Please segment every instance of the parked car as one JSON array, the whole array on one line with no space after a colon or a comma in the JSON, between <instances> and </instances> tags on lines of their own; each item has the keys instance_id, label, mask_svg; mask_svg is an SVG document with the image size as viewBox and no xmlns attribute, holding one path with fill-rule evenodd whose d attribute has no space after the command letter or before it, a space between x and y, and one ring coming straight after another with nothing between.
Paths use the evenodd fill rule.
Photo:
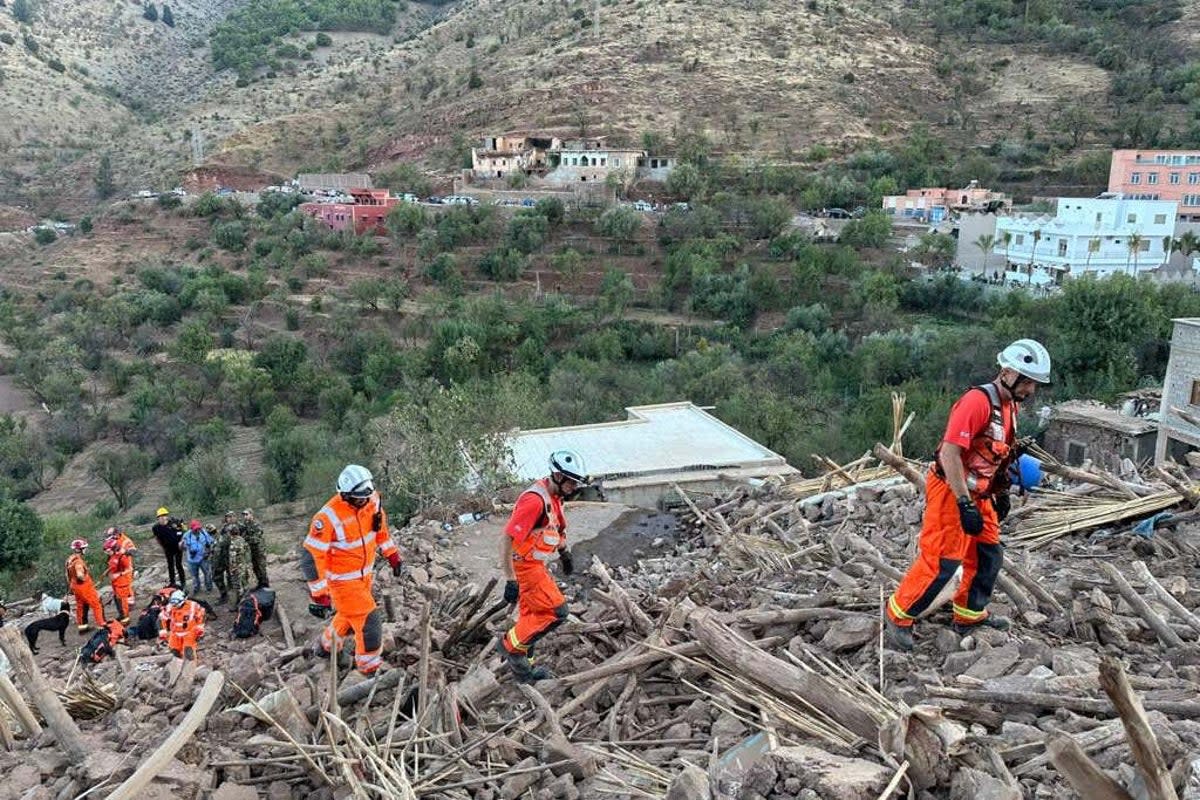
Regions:
<instances>
[{"instance_id":1,"label":"parked car","mask_svg":"<svg viewBox=\"0 0 1200 800\"><path fill-rule=\"evenodd\" d=\"M440 196L431 196L425 201L431 204L440 205L445 203L447 199Z\"/></svg>"},{"instance_id":2,"label":"parked car","mask_svg":"<svg viewBox=\"0 0 1200 800\"><path fill-rule=\"evenodd\" d=\"M690 210L690 204L686 202L676 202L672 204L672 208L681 210L686 211Z\"/></svg>"},{"instance_id":3,"label":"parked car","mask_svg":"<svg viewBox=\"0 0 1200 800\"><path fill-rule=\"evenodd\" d=\"M820 216L835 219L850 219L851 215L849 211L841 208L827 208L820 211Z\"/></svg>"},{"instance_id":4,"label":"parked car","mask_svg":"<svg viewBox=\"0 0 1200 800\"><path fill-rule=\"evenodd\" d=\"M654 210L654 206L650 203L644 200L639 200L630 204L633 209L640 212L651 212Z\"/></svg>"},{"instance_id":5,"label":"parked car","mask_svg":"<svg viewBox=\"0 0 1200 800\"><path fill-rule=\"evenodd\" d=\"M419 202L419 198L415 194L409 193L404 193L400 195L400 201L407 203L412 203L414 204Z\"/></svg>"},{"instance_id":6,"label":"parked car","mask_svg":"<svg viewBox=\"0 0 1200 800\"><path fill-rule=\"evenodd\" d=\"M536 206L536 201L531 198L523 198L520 202L520 206L529 208Z\"/></svg>"},{"instance_id":7,"label":"parked car","mask_svg":"<svg viewBox=\"0 0 1200 800\"><path fill-rule=\"evenodd\" d=\"M176 187L171 190L170 194L175 195L173 196L183 197L187 195L186 190L182 187Z\"/></svg>"},{"instance_id":8,"label":"parked car","mask_svg":"<svg viewBox=\"0 0 1200 800\"><path fill-rule=\"evenodd\" d=\"M157 196L155 192L148 190L144 189L139 191L135 193L134 197L138 199L149 199L153 198Z\"/></svg>"},{"instance_id":9,"label":"parked car","mask_svg":"<svg viewBox=\"0 0 1200 800\"><path fill-rule=\"evenodd\" d=\"M445 198L445 203L452 205L464 205L471 206L478 205L478 199L470 196L457 195L453 195Z\"/></svg>"}]
</instances>

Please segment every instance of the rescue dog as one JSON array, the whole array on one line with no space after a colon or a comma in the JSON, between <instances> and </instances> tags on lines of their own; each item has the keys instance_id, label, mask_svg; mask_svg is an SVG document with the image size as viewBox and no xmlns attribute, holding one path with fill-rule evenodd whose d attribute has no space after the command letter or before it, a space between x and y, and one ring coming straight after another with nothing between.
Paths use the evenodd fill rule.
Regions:
<instances>
[{"instance_id":1,"label":"rescue dog","mask_svg":"<svg viewBox=\"0 0 1200 800\"><path fill-rule=\"evenodd\" d=\"M61 611L54 615L33 621L26 626L23 631L31 650L34 654L38 654L37 641L40 632L57 632L60 644L65 645L65 633L70 623L70 617L68 605L64 603Z\"/></svg>"}]
</instances>

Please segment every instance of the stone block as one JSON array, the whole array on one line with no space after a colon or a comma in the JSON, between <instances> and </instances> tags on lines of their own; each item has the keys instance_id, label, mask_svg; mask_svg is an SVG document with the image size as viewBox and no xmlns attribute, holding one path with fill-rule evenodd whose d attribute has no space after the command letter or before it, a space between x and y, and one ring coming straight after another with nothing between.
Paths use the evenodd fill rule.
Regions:
<instances>
[{"instance_id":1,"label":"stone block","mask_svg":"<svg viewBox=\"0 0 1200 800\"><path fill-rule=\"evenodd\" d=\"M835 653L858 649L878 639L879 620L867 616L838 619L832 623L820 643L821 647Z\"/></svg>"},{"instance_id":2,"label":"stone block","mask_svg":"<svg viewBox=\"0 0 1200 800\"><path fill-rule=\"evenodd\" d=\"M706 772L692 764L687 764L681 772L671 781L666 794L665 800L708 800L711 796L710 782Z\"/></svg>"},{"instance_id":3,"label":"stone block","mask_svg":"<svg viewBox=\"0 0 1200 800\"><path fill-rule=\"evenodd\" d=\"M824 800L876 800L893 776L893 771L881 765L862 759L839 756L811 746L798 745L778 749L768 754L750 769L739 800L745 800L755 793L768 797L772 795L776 782L780 780L797 779L801 788L811 790Z\"/></svg>"}]
</instances>

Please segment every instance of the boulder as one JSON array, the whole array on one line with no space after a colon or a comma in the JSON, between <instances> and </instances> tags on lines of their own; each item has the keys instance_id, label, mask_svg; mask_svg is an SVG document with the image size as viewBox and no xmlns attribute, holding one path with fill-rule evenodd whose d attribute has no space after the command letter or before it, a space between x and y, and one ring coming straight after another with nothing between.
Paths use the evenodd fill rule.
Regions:
<instances>
[{"instance_id":1,"label":"boulder","mask_svg":"<svg viewBox=\"0 0 1200 800\"><path fill-rule=\"evenodd\" d=\"M710 782L706 772L692 764L687 764L684 768L670 783L664 800L708 800L711 796Z\"/></svg>"},{"instance_id":2,"label":"boulder","mask_svg":"<svg viewBox=\"0 0 1200 800\"><path fill-rule=\"evenodd\" d=\"M227 782L218 787L211 796L211 800L258 800L259 795L255 787Z\"/></svg>"},{"instance_id":3,"label":"boulder","mask_svg":"<svg viewBox=\"0 0 1200 800\"><path fill-rule=\"evenodd\" d=\"M951 781L949 800L1022 800L1020 791L1007 785L993 776L972 768L965 767L955 771Z\"/></svg>"},{"instance_id":4,"label":"boulder","mask_svg":"<svg viewBox=\"0 0 1200 800\"><path fill-rule=\"evenodd\" d=\"M742 792L737 796L742 800L747 800L757 794L770 798L775 791L775 784L790 779L798 779L800 788L812 790L824 800L876 800L893 777L893 771L881 765L867 760L836 755L815 747L798 745L780 748L768 754L753 766L748 773Z\"/></svg>"},{"instance_id":5,"label":"boulder","mask_svg":"<svg viewBox=\"0 0 1200 800\"><path fill-rule=\"evenodd\" d=\"M865 615L861 617L852 617L835 620L830 626L820 643L821 647L836 653L860 648L878 638L879 624L877 619Z\"/></svg>"},{"instance_id":6,"label":"boulder","mask_svg":"<svg viewBox=\"0 0 1200 800\"><path fill-rule=\"evenodd\" d=\"M982 651L978 659L966 670L965 675L969 677L984 680L996 678L1004 674L1016 664L1020 657L1019 647L1015 644L1008 644L1001 647L993 647Z\"/></svg>"}]
</instances>

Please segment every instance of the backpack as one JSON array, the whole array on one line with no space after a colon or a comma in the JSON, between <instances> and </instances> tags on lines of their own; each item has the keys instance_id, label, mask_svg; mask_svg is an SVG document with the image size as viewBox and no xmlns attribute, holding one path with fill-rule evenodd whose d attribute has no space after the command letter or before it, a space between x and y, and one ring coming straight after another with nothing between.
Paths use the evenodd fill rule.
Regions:
<instances>
[{"instance_id":1,"label":"backpack","mask_svg":"<svg viewBox=\"0 0 1200 800\"><path fill-rule=\"evenodd\" d=\"M248 638L258 633L262 622L271 618L275 603L275 593L273 589L263 587L247 593L239 604L238 615L233 631L236 638Z\"/></svg>"},{"instance_id":2,"label":"backpack","mask_svg":"<svg viewBox=\"0 0 1200 800\"><path fill-rule=\"evenodd\" d=\"M140 640L153 640L158 638L159 634L159 621L160 607L157 605L151 605L143 611L134 629L136 637Z\"/></svg>"},{"instance_id":3,"label":"backpack","mask_svg":"<svg viewBox=\"0 0 1200 800\"><path fill-rule=\"evenodd\" d=\"M85 663L101 663L107 656L114 654L114 645L124 637L125 629L116 622L115 627L106 626L95 632L81 648L81 660Z\"/></svg>"}]
</instances>

